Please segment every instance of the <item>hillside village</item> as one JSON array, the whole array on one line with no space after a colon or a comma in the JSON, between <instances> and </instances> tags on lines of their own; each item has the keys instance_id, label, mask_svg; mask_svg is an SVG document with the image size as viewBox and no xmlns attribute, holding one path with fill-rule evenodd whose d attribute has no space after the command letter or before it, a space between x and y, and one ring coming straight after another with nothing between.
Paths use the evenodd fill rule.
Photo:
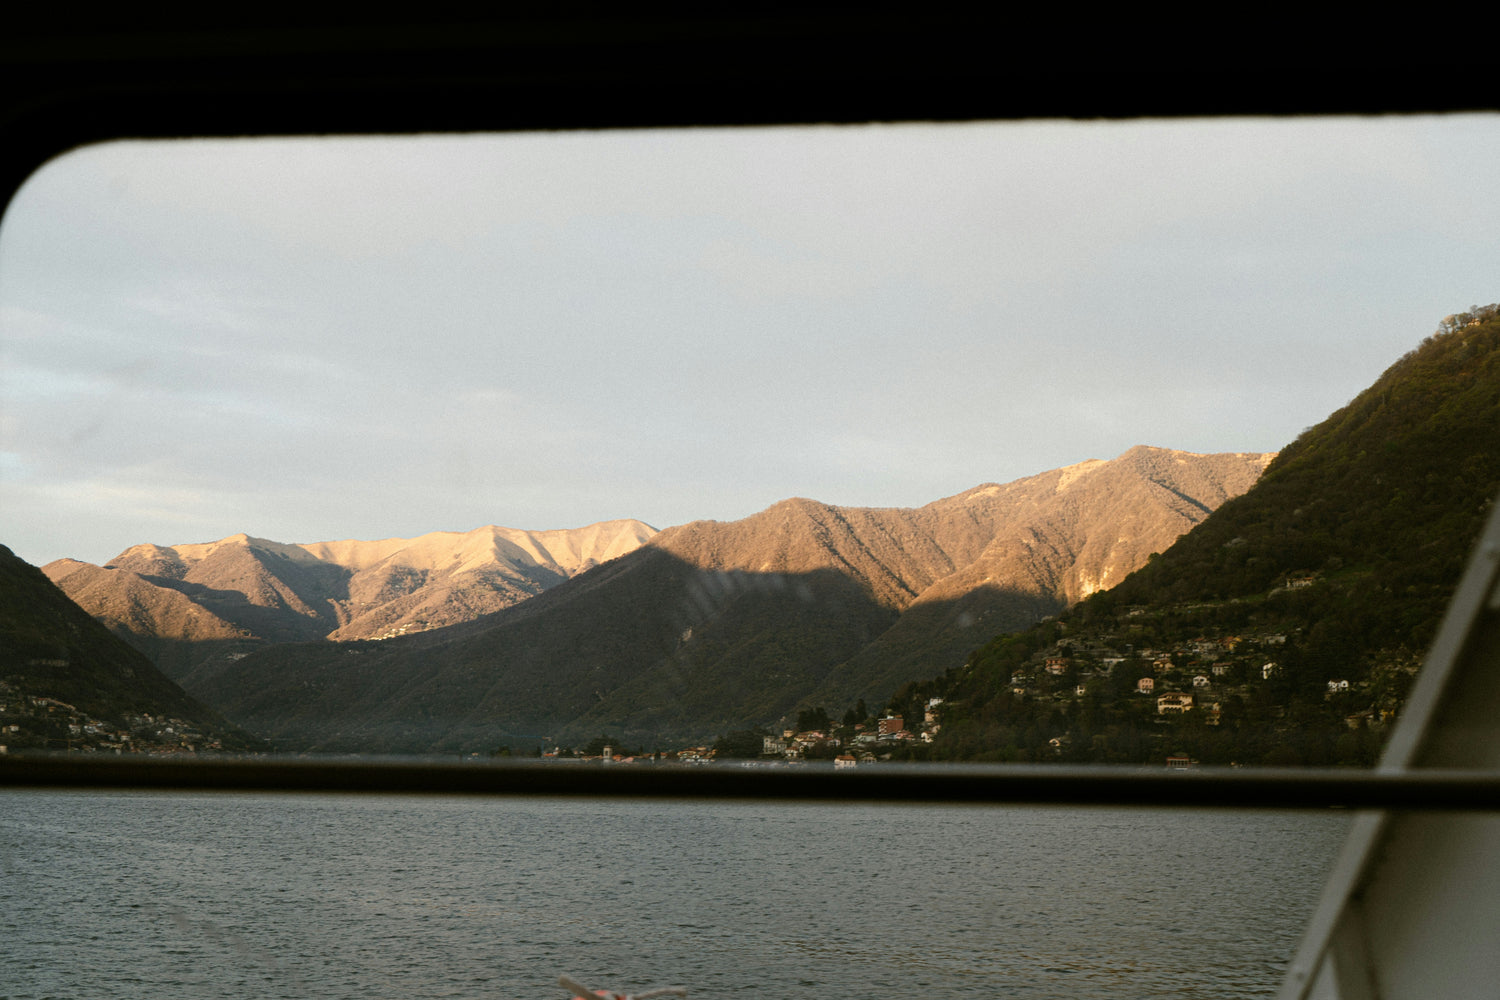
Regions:
<instances>
[{"instance_id":1,"label":"hillside village","mask_svg":"<svg viewBox=\"0 0 1500 1000\"><path fill-rule=\"evenodd\" d=\"M1051 619L1042 629L997 639L1000 656L976 654L966 671L987 670L993 687L982 711L949 696L963 671L901 690L881 717L852 723L853 709L842 725L761 735L760 760L835 760L840 766L911 760L1063 761L1081 763L1132 763L1162 766L1317 763L1370 766L1373 762L1420 663L1409 655L1334 676L1311 678L1298 664L1299 633L1255 626L1231 628L1204 623L1187 638L1162 637L1164 617L1189 618L1193 609L1132 608L1124 611L1124 628ZM692 761L746 755L725 752L734 733L714 745L680 751L677 758ZM1289 589L1316 585L1313 577L1288 582Z\"/></svg>"},{"instance_id":2,"label":"hillside village","mask_svg":"<svg viewBox=\"0 0 1500 1000\"><path fill-rule=\"evenodd\" d=\"M1248 601L1182 606L1125 608L1091 621L1087 614L1075 614L1027 632L1001 638L975 654L963 670L897 694L896 703L946 694L939 710L949 724L928 748L917 744L897 758L1162 763L1372 765L1421 661L1407 651L1366 662L1321 660L1307 655L1302 630L1273 615L1254 614ZM1278 592L1322 586L1314 575L1284 581Z\"/></svg>"},{"instance_id":3,"label":"hillside village","mask_svg":"<svg viewBox=\"0 0 1500 1000\"><path fill-rule=\"evenodd\" d=\"M186 754L224 749L220 739L206 735L192 722L179 718L147 714L128 714L121 724L98 719L59 699L26 693L12 685L0 680L0 754L27 751L67 751L89 753L140 753L158 755Z\"/></svg>"},{"instance_id":4,"label":"hillside village","mask_svg":"<svg viewBox=\"0 0 1500 1000\"><path fill-rule=\"evenodd\" d=\"M853 709L841 725L816 728L785 727L777 734L753 731L760 739L759 760L794 762L832 761L836 767L851 767L891 759L904 748L914 743L930 745L939 730L938 709L942 700L934 697L921 713L922 723L910 722L902 715L890 714L855 722ZM690 763L712 760L718 757L744 757L755 744L744 740L736 741L732 734L711 747L695 747L677 752L676 759Z\"/></svg>"}]
</instances>

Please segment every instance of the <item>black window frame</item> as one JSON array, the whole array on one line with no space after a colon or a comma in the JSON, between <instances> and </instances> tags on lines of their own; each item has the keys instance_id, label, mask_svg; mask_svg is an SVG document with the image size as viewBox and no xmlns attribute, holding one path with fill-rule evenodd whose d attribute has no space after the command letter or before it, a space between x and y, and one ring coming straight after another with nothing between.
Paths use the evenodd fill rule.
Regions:
<instances>
[{"instance_id":1,"label":"black window frame","mask_svg":"<svg viewBox=\"0 0 1500 1000\"><path fill-rule=\"evenodd\" d=\"M44 12L10 28L0 45L0 190L7 205L26 178L48 159L80 145L117 139L428 133L923 121L1458 112L1500 110L1500 84L1461 71L1461 55L1439 35L1405 25L1388 41L1287 34L1285 25L1238 26L1232 38L1195 26L1188 44L1177 31L1136 23L1137 40L1105 23L1087 35L1062 11L1027 24L930 8L812 5L784 10L719 5L710 11L621 11L600 6L559 16L523 10L473 20L363 14L357 23L314 14L292 23L210 14L175 20L135 13L90 19ZM1091 768L878 768L840 776L811 769L770 773L743 769L593 769L396 762L82 760L76 757L0 759L0 786L149 787L985 802L1007 801L1308 808L1497 808L1500 786L1489 772L1412 773L1324 771L1162 773Z\"/></svg>"}]
</instances>

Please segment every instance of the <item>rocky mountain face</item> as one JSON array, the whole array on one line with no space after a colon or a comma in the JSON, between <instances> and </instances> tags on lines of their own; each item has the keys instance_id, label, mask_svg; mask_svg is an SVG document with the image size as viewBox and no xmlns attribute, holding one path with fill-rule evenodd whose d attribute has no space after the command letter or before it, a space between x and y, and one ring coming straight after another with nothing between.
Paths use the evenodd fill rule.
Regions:
<instances>
[{"instance_id":1,"label":"rocky mountain face","mask_svg":"<svg viewBox=\"0 0 1500 1000\"><path fill-rule=\"evenodd\" d=\"M963 660L966 654L998 631L1014 629L1115 585L1230 499L1249 489L1275 454L1198 455L1138 446L1112 461L1088 461L1002 486L986 485L933 505L947 515L977 517L996 529L974 558L932 581L905 606L897 624L833 672L808 699L811 704L850 704L859 697L878 702L903 682L931 676Z\"/></svg>"},{"instance_id":2,"label":"rocky mountain face","mask_svg":"<svg viewBox=\"0 0 1500 1000\"><path fill-rule=\"evenodd\" d=\"M1129 574L1224 501L1249 489L1272 456L1260 454L1199 455L1140 446L1111 461L1091 461L1003 485L988 484L916 509L846 508L793 498L739 522L696 522L665 530L627 555L479 620L384 643L279 645L239 659L220 657L195 672L187 686L244 725L292 745L345 750L470 750L549 737L575 740L609 730L635 742L701 736L752 723L773 721L811 699L832 705L882 698L903 681L940 673L996 631L1021 627ZM264 602L292 608L299 583L287 573ZM327 634L352 637L344 626Z\"/></svg>"},{"instance_id":3,"label":"rocky mountain face","mask_svg":"<svg viewBox=\"0 0 1500 1000\"><path fill-rule=\"evenodd\" d=\"M513 605L590 568L633 550L655 533L640 521L622 520L565 530L527 531L491 526L464 533L436 532L413 539L357 540L290 545L241 534L209 543L168 546L141 544L128 549L102 567L65 558L46 565L44 572L81 606L172 674L188 682L206 659L245 653L266 643L329 640L383 639L464 622Z\"/></svg>"}]
</instances>

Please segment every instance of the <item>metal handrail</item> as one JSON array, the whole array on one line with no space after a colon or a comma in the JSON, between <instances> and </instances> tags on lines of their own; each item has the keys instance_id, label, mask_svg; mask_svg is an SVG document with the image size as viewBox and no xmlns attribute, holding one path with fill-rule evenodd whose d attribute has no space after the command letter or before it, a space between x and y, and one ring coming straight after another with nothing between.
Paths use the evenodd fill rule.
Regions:
<instances>
[{"instance_id":1,"label":"metal handrail","mask_svg":"<svg viewBox=\"0 0 1500 1000\"><path fill-rule=\"evenodd\" d=\"M582 796L633 799L805 801L914 803L1107 805L1182 808L1233 808L1500 811L1500 774L1491 771L1419 770L1394 773L1333 769L1198 768L1178 771L1130 766L887 764L840 770L822 766L780 767L466 761L377 758L350 760L206 757L158 759L70 754L0 757L0 787L490 795L495 796Z\"/></svg>"}]
</instances>

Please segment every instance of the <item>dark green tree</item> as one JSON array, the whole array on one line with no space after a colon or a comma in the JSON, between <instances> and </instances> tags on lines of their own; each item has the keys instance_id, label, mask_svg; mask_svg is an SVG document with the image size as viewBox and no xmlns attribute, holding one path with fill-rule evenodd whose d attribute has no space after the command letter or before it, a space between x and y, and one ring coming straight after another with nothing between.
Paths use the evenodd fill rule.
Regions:
<instances>
[{"instance_id":1,"label":"dark green tree","mask_svg":"<svg viewBox=\"0 0 1500 1000\"><path fill-rule=\"evenodd\" d=\"M798 732L817 731L827 731L832 728L832 721L824 707L819 707L800 710L798 714L797 727Z\"/></svg>"},{"instance_id":2,"label":"dark green tree","mask_svg":"<svg viewBox=\"0 0 1500 1000\"><path fill-rule=\"evenodd\" d=\"M737 730L720 737L713 745L719 759L754 759L763 751L765 732L761 730Z\"/></svg>"}]
</instances>

